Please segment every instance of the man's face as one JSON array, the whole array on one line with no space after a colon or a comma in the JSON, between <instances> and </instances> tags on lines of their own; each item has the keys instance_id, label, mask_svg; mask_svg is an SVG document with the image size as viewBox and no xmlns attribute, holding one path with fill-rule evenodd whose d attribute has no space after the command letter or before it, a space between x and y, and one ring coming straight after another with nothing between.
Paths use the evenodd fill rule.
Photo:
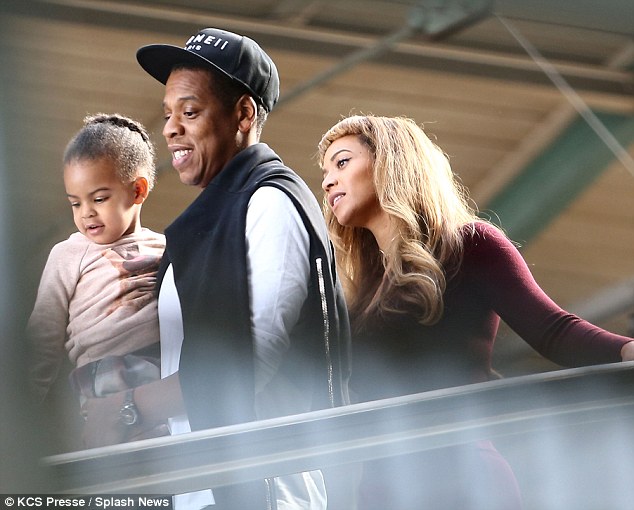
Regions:
<instances>
[{"instance_id":1,"label":"man's face","mask_svg":"<svg viewBox=\"0 0 634 510\"><path fill-rule=\"evenodd\" d=\"M163 131L169 150L172 154L172 163L178 174L182 183L205 188L209 183L238 151L238 124L239 116L235 108L230 110L222 105L211 89L212 72L195 69L181 69L172 72L167 80L163 105L165 117L165 124Z\"/></svg>"}]
</instances>

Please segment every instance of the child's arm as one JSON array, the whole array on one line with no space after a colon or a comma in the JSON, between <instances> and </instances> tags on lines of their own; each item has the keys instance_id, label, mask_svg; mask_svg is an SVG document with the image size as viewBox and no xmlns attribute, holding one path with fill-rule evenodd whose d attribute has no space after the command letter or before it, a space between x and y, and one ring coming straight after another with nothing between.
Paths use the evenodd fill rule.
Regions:
<instances>
[{"instance_id":1,"label":"child's arm","mask_svg":"<svg viewBox=\"0 0 634 510\"><path fill-rule=\"evenodd\" d=\"M44 400L50 388L56 379L65 354L64 346L67 334L69 304L73 294L78 277L60 245L56 245L50 253L40 281L36 301L27 325L27 336L29 352L29 384L39 402Z\"/></svg>"}]
</instances>

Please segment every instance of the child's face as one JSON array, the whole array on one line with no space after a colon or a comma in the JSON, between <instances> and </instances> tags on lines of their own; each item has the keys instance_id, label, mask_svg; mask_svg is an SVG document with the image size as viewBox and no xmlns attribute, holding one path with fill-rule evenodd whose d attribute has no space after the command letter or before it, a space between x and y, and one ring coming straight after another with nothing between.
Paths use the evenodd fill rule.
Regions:
<instances>
[{"instance_id":1,"label":"child's face","mask_svg":"<svg viewBox=\"0 0 634 510\"><path fill-rule=\"evenodd\" d=\"M80 232L92 241L98 244L106 244L111 243L128 234L140 229L140 204L136 182L125 184L118 177L115 165L107 157L95 160L87 159L74 160L64 167L64 182L68 198L72 208L74 222Z\"/></svg>"}]
</instances>

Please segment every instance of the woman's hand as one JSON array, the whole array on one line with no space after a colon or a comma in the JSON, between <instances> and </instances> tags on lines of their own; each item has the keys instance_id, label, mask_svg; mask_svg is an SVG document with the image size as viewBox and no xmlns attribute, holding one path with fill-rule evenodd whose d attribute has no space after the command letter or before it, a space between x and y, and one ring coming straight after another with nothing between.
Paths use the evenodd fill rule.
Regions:
<instances>
[{"instance_id":1,"label":"woman's hand","mask_svg":"<svg viewBox=\"0 0 634 510\"><path fill-rule=\"evenodd\" d=\"M634 341L632 341L627 343L622 347L621 351L622 361L634 361Z\"/></svg>"}]
</instances>

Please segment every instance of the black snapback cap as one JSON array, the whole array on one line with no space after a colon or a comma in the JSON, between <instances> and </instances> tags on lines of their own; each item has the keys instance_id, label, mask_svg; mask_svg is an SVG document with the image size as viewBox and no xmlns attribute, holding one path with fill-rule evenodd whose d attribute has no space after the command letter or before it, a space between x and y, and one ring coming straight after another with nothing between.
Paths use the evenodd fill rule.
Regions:
<instances>
[{"instance_id":1,"label":"black snapback cap","mask_svg":"<svg viewBox=\"0 0 634 510\"><path fill-rule=\"evenodd\" d=\"M174 66L181 64L191 64L208 68L220 72L245 86L255 99L270 113L279 98L279 76L275 65L272 60L256 42L247 37L215 28L206 28L190 37L183 48L177 46L164 44L154 44L141 47L136 53L137 60L144 70L160 82L165 84Z\"/></svg>"}]
</instances>

